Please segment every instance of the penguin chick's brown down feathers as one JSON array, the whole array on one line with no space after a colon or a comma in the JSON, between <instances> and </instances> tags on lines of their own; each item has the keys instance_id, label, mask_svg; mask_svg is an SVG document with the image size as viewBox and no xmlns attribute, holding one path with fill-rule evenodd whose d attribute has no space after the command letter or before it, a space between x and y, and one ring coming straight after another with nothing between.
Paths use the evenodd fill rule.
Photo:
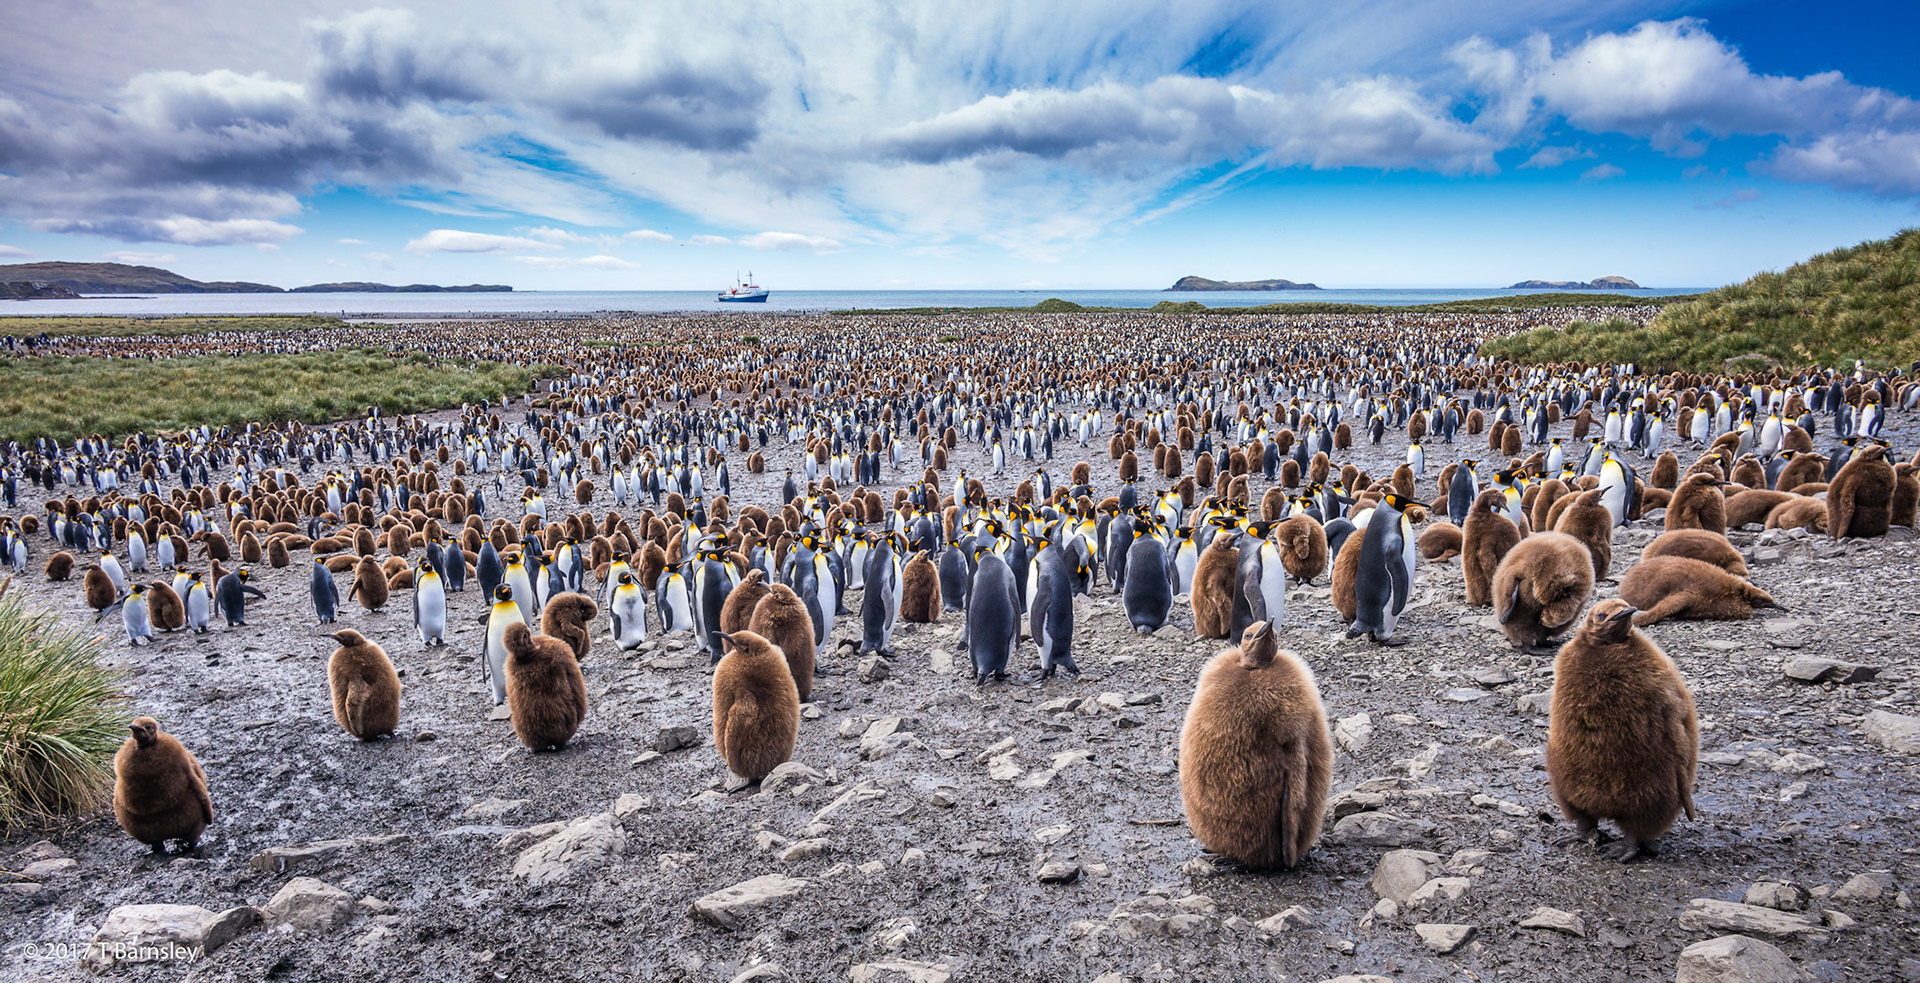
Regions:
<instances>
[{"instance_id":1,"label":"penguin chick's brown down feathers","mask_svg":"<svg viewBox=\"0 0 1920 983\"><path fill-rule=\"evenodd\" d=\"M524 745L535 751L562 748L574 736L588 710L584 679L568 645L556 638L533 635L524 623L517 622L506 627L503 641L507 651L505 666L507 703L515 732Z\"/></svg>"},{"instance_id":2,"label":"penguin chick's brown down feathers","mask_svg":"<svg viewBox=\"0 0 1920 983\"><path fill-rule=\"evenodd\" d=\"M727 594L719 616L719 631L727 633L749 629L756 606L770 592L765 583L765 572L755 567Z\"/></svg>"},{"instance_id":3,"label":"penguin chick's brown down feathers","mask_svg":"<svg viewBox=\"0 0 1920 983\"><path fill-rule=\"evenodd\" d=\"M1255 868L1294 868L1318 837L1331 780L1332 750L1324 713L1312 671L1293 653L1280 651L1270 622L1249 625L1240 646L1218 654L1203 671L1183 726L1179 765L1182 797L1189 827L1207 849Z\"/></svg>"},{"instance_id":4,"label":"penguin chick's brown down feathers","mask_svg":"<svg viewBox=\"0 0 1920 983\"><path fill-rule=\"evenodd\" d=\"M1642 561L1661 556L1683 556L1710 563L1735 576L1746 577L1748 570L1743 556L1724 536L1701 529L1680 529L1662 534L1646 546L1642 553Z\"/></svg>"},{"instance_id":5,"label":"penguin chick's brown down feathers","mask_svg":"<svg viewBox=\"0 0 1920 983\"><path fill-rule=\"evenodd\" d=\"M1490 488L1480 493L1473 502L1462 528L1462 569L1465 582L1466 604L1475 607L1487 607L1493 603L1491 591L1494 575L1505 555L1522 540L1520 530L1504 512L1505 496L1503 490Z\"/></svg>"},{"instance_id":6,"label":"penguin chick's brown down feathers","mask_svg":"<svg viewBox=\"0 0 1920 983\"><path fill-rule=\"evenodd\" d=\"M903 567L899 619L911 623L935 623L938 619L942 605L937 568L931 560L928 552L923 550L916 553Z\"/></svg>"},{"instance_id":7,"label":"penguin chick's brown down feathers","mask_svg":"<svg viewBox=\"0 0 1920 983\"><path fill-rule=\"evenodd\" d=\"M1649 625L1668 618L1688 620L1749 620L1755 608L1779 607L1768 593L1711 563L1687 557L1668 555L1643 560L1627 572L1620 585L1620 597L1640 610L1632 616L1635 626Z\"/></svg>"},{"instance_id":8,"label":"penguin chick's brown down feathers","mask_svg":"<svg viewBox=\"0 0 1920 983\"><path fill-rule=\"evenodd\" d=\"M380 564L371 555L360 557L354 569L354 583L350 594L369 612L377 611L386 604L390 592L387 579Z\"/></svg>"},{"instance_id":9,"label":"penguin chick's brown down feathers","mask_svg":"<svg viewBox=\"0 0 1920 983\"><path fill-rule=\"evenodd\" d=\"M810 699L816 657L813 624L804 601L785 584L775 584L755 608L747 630L765 639L781 651L797 689L798 698L804 701Z\"/></svg>"},{"instance_id":10,"label":"penguin chick's brown down feathers","mask_svg":"<svg viewBox=\"0 0 1920 983\"><path fill-rule=\"evenodd\" d=\"M577 662L583 662L590 650L592 637L588 627L599 612L598 604L590 596L575 592L565 592L551 596L541 611L541 633L562 640L567 644Z\"/></svg>"},{"instance_id":11,"label":"penguin chick's brown down feathers","mask_svg":"<svg viewBox=\"0 0 1920 983\"><path fill-rule=\"evenodd\" d=\"M1619 827L1624 840L1607 852L1624 862L1645 851L1672 827L1679 814L1696 815L1692 797L1700 735L1693 697L1673 661L1631 623L1636 610L1626 601L1610 598L1595 605L1578 634L1558 652L1545 763L1552 792L1563 814L1578 827L1578 838L1598 839L1597 821L1611 818Z\"/></svg>"},{"instance_id":12,"label":"penguin chick's brown down feathers","mask_svg":"<svg viewBox=\"0 0 1920 983\"><path fill-rule=\"evenodd\" d=\"M1836 474L1827 490L1828 532L1835 539L1854 537L1877 537L1886 535L1891 522L1894 493L1897 482L1897 472L1885 459L1886 448L1878 444L1857 448L1852 458Z\"/></svg>"},{"instance_id":13,"label":"penguin chick's brown down feathers","mask_svg":"<svg viewBox=\"0 0 1920 983\"><path fill-rule=\"evenodd\" d=\"M393 665L383 650L356 631L343 630L328 636L340 644L328 662L328 676L335 719L349 735L364 741L391 734L398 727L401 685Z\"/></svg>"},{"instance_id":14,"label":"penguin chick's brown down feathers","mask_svg":"<svg viewBox=\"0 0 1920 983\"><path fill-rule=\"evenodd\" d=\"M800 708L797 689L783 653L765 638L750 631L721 636L727 651L715 669L713 681L714 739L716 748L732 773L756 782L790 759L797 741Z\"/></svg>"},{"instance_id":15,"label":"penguin chick's brown down feathers","mask_svg":"<svg viewBox=\"0 0 1920 983\"><path fill-rule=\"evenodd\" d=\"M1574 625L1594 586L1592 559L1586 547L1577 539L1563 533L1535 533L1511 549L1496 570L1492 590L1493 605L1504 633L1513 644L1522 647L1537 647Z\"/></svg>"},{"instance_id":16,"label":"penguin chick's brown down feathers","mask_svg":"<svg viewBox=\"0 0 1920 983\"><path fill-rule=\"evenodd\" d=\"M159 730L156 720L143 716L130 724L131 735L114 756L114 811L120 826L132 837L160 852L168 840L182 840L188 849L194 848L213 815L206 777L197 759L175 738Z\"/></svg>"}]
</instances>

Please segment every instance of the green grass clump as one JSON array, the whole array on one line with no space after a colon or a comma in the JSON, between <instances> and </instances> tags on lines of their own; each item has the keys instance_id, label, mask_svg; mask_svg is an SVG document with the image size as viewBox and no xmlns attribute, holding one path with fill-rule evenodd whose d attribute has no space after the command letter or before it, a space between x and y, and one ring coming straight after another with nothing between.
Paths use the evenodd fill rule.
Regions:
<instances>
[{"instance_id":1,"label":"green grass clump","mask_svg":"<svg viewBox=\"0 0 1920 983\"><path fill-rule=\"evenodd\" d=\"M1847 365L1859 358L1876 367L1904 365L1920 357L1920 229L1906 229L1895 236L1816 256L1781 272L1768 272L1667 307L1644 327L1613 319L1602 324L1580 322L1561 328L1544 328L1488 342L1480 350L1490 357L1528 363L1564 361L1633 362L1644 367L1701 371L1726 369L1730 363L1794 367Z\"/></svg>"},{"instance_id":2,"label":"green grass clump","mask_svg":"<svg viewBox=\"0 0 1920 983\"><path fill-rule=\"evenodd\" d=\"M339 318L313 315L281 316L129 317L77 316L0 317L0 336L31 337L44 333L51 336L118 337L147 336L173 337L235 331L308 331L346 328L347 324Z\"/></svg>"},{"instance_id":3,"label":"green grass clump","mask_svg":"<svg viewBox=\"0 0 1920 983\"><path fill-rule=\"evenodd\" d=\"M199 426L241 425L253 421L323 423L356 415L375 405L388 415L448 407L528 391L541 368L491 362L437 363L422 355L397 360L376 348L280 355L196 356L162 360L53 357L0 359L0 439L28 440L41 435L64 441L95 432L114 440L135 431L164 432Z\"/></svg>"},{"instance_id":4,"label":"green grass clump","mask_svg":"<svg viewBox=\"0 0 1920 983\"><path fill-rule=\"evenodd\" d=\"M103 640L93 633L61 624L53 614L27 611L18 595L7 597L0 593L0 828L10 831L24 825L46 824L62 816L91 813L111 801L112 756L125 738L132 716L119 671L101 664Z\"/></svg>"}]
</instances>

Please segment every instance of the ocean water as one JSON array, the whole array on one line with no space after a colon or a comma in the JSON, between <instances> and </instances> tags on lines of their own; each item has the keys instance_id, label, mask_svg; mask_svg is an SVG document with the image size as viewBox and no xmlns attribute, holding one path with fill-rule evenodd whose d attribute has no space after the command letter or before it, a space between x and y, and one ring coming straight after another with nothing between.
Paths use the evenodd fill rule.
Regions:
<instances>
[{"instance_id":1,"label":"ocean water","mask_svg":"<svg viewBox=\"0 0 1920 983\"><path fill-rule=\"evenodd\" d=\"M767 303L719 303L713 291L517 291L509 293L346 293L100 295L73 300L0 301L0 315L236 315L240 314L423 315L504 315L575 314L608 311L655 312L713 312L800 311L927 307L1022 307L1054 296L1086 306L1146 308L1162 301L1196 301L1210 307L1237 307L1305 302L1348 303L1399 306L1479 298L1517 296L1554 291L1456 288L1452 289L1325 289L1314 291L1235 292L1173 292L1161 290L920 290L874 291L773 290ZM1595 296L1650 296L1701 292L1709 287L1680 287L1617 291L1594 291Z\"/></svg>"}]
</instances>

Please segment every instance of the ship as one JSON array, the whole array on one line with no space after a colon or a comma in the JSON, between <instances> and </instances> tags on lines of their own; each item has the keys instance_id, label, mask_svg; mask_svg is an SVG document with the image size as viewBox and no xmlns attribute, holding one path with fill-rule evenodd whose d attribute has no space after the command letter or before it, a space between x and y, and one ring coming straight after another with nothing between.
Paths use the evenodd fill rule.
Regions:
<instances>
[{"instance_id":1,"label":"ship","mask_svg":"<svg viewBox=\"0 0 1920 983\"><path fill-rule=\"evenodd\" d=\"M769 298L770 290L752 283L753 275L750 271L745 281L741 281L736 273L736 285L718 293L716 302L738 302L763 303Z\"/></svg>"}]
</instances>

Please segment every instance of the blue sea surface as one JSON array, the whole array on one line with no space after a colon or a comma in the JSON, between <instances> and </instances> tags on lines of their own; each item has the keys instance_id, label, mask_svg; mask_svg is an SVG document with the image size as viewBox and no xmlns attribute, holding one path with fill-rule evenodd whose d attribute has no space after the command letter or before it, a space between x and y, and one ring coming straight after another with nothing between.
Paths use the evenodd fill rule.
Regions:
<instances>
[{"instance_id":1,"label":"blue sea surface","mask_svg":"<svg viewBox=\"0 0 1920 983\"><path fill-rule=\"evenodd\" d=\"M0 306L0 315L235 315L245 314L414 315L501 315L576 314L600 312L710 312L803 311L935 307L1025 307L1054 296L1086 306L1146 308L1163 301L1196 301L1209 307L1237 307L1293 303L1346 303L1399 306L1478 298L1520 296L1558 291L1490 288L1419 289L1421 288L1242 292L1177 292L1161 290L900 290L894 291L774 290L766 303L720 303L712 291L521 291L493 293L308 293L93 295L79 299L13 301ZM1669 295L1702 292L1710 287L1591 291L1596 297Z\"/></svg>"}]
</instances>

